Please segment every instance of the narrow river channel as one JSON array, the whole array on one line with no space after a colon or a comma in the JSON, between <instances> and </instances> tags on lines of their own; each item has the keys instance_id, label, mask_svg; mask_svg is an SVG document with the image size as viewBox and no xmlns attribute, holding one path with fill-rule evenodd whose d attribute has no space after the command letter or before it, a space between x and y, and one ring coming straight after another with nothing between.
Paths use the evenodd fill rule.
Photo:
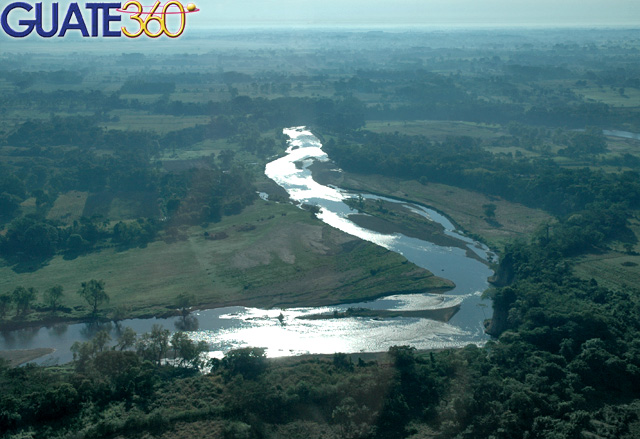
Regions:
<instances>
[{"instance_id":1,"label":"narrow river channel","mask_svg":"<svg viewBox=\"0 0 640 439\"><path fill-rule=\"evenodd\" d=\"M326 223L343 231L401 254L413 263L455 283L456 287L445 294L417 294L386 297L370 302L328 307L279 309L266 310L242 307L228 307L195 312L187 323L192 339L206 341L210 347L210 355L219 357L231 349L248 346L265 347L269 357L307 354L322 354L338 352L382 352L394 345L410 345L420 349L458 347L471 343L482 344L488 339L483 330L483 321L492 315L491 302L481 298L481 293L488 287L487 278L493 274L486 264L492 257L488 248L459 233L446 217L428 208L385 198L389 202L401 203L417 213L444 226L446 234L464 242L467 248L445 247L397 233L381 234L356 225L347 216L353 212L343 201L356 195L339 188L322 185L313 180L309 167L314 160L329 161L319 140L303 126L283 130L290 140L286 155L267 164L265 174L286 190L295 203L317 205L320 209L319 218ZM55 353L39 358L37 362L47 364L70 361L72 357L69 349L75 341L87 341L100 329L108 329L115 340L123 327L132 327L138 334L150 331L155 323L173 331L183 329L184 322L177 317L166 319L136 319L122 321L117 327L111 323L104 325L78 324L20 330L0 334L0 349L55 348ZM460 304L460 309L448 323L417 317L352 317L336 319L310 320L299 317L345 310L350 307L400 311L446 308ZM362 193L363 198L383 198ZM475 253L475 257L468 257L468 251Z\"/></svg>"}]
</instances>

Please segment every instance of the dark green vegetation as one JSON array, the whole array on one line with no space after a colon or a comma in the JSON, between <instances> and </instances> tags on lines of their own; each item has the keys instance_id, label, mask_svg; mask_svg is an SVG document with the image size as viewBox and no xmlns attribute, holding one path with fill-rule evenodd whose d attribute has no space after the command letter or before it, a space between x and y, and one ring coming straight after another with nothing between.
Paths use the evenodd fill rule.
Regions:
<instances>
[{"instance_id":1,"label":"dark green vegetation","mask_svg":"<svg viewBox=\"0 0 640 439\"><path fill-rule=\"evenodd\" d=\"M59 86L53 58L41 60L6 53L0 74L2 159L3 253L16 278L0 299L7 316L28 314L34 299L30 288L51 292L46 299L55 312L74 299L84 315L92 312L73 291L87 279L104 279L113 308L129 299L137 312L186 308L174 298L186 291L188 304L239 303L238 298L264 304L337 301L353 296L363 284L379 295L405 279L395 271L402 263L389 259L387 283L381 283L374 261L385 255L319 225L307 212L254 199L255 186L284 200L260 175L269 155L282 153L281 127L308 124L324 137L325 150L346 173L334 177L366 189L435 204L442 212L454 207L471 229L501 253L493 283L494 316L487 329L495 338L484 347L421 353L399 346L373 363L339 354L325 358L266 361L260 348L236 351L213 363L210 375L196 372L201 345L157 330L136 340L130 332L110 348L105 336L75 347L76 361L71 367L2 369L0 424L7 437L276 438L585 438L630 439L640 436L640 293L638 289L640 184L640 141L602 135L603 128L640 132L639 43L635 31L544 31L509 35L488 32L441 34L346 33L338 35L261 34L242 50L226 50L232 43L219 36L215 55L128 55L95 59L105 70L78 69L71 83ZM149 293L143 286L158 272L170 272L176 284L164 289L164 278ZM131 268L141 279L108 273L118 262ZM407 218L362 205L363 210L400 223ZM70 284L68 267L84 275ZM162 358L177 356L176 366L162 365ZM326 256L308 250L330 244ZM290 237L302 229L312 242ZM336 267L360 268L346 277ZM306 273L319 282L310 288ZM309 267L333 267L314 272Z\"/></svg>"}]
</instances>

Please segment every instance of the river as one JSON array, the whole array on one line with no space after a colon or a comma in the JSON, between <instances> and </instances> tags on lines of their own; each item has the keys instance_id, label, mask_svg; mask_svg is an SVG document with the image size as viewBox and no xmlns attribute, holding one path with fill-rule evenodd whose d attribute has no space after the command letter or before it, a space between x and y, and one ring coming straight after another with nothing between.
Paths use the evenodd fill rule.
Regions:
<instances>
[{"instance_id":1,"label":"river","mask_svg":"<svg viewBox=\"0 0 640 439\"><path fill-rule=\"evenodd\" d=\"M295 203L316 205L321 209L317 217L333 227L401 254L413 263L455 283L456 287L445 294L417 294L385 297L371 302L326 307L278 309L267 310L243 307L228 307L195 312L184 323L181 318L124 320L117 325L76 324L5 332L0 335L0 350L9 349L56 348L55 353L39 358L36 362L43 364L63 363L72 360L70 348L75 341L86 341L102 328L109 331L115 340L122 328L131 327L139 334L150 331L155 323L173 331L184 328L185 323L192 339L206 341L210 348L210 356L219 357L231 349L249 346L264 347L269 357L308 354L325 354L337 352L382 352L394 345L410 345L420 349L459 347L470 343L483 344L488 338L483 329L483 321L492 315L491 302L481 298L481 293L488 287L487 278L493 274L486 263L493 257L488 248L461 234L445 216L425 207L390 199L385 200L404 204L415 212L444 226L446 234L465 242L467 248L445 247L399 234L381 234L358 226L349 220L348 215L354 213L343 201L356 195L336 187L322 185L313 180L309 167L314 160L329 161L319 140L303 126L283 130L290 139L286 155L267 164L265 174L286 190ZM450 307L460 304L460 311L447 323L416 317L400 317L386 318L354 317L324 320L306 320L299 317L345 310L350 307L403 311ZM383 198L368 194L360 194L366 198ZM467 256L467 249L475 253L476 258Z\"/></svg>"},{"instance_id":2,"label":"river","mask_svg":"<svg viewBox=\"0 0 640 439\"><path fill-rule=\"evenodd\" d=\"M638 133L629 132L617 130L603 130L603 135L608 136L624 138L638 140L640 140L640 134Z\"/></svg>"}]
</instances>

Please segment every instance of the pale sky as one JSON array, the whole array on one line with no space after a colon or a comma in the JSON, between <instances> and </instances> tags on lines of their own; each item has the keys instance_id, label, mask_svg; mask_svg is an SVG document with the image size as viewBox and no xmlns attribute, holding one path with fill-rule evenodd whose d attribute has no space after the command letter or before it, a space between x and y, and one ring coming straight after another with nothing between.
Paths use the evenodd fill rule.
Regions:
<instances>
[{"instance_id":1,"label":"pale sky","mask_svg":"<svg viewBox=\"0 0 640 439\"><path fill-rule=\"evenodd\" d=\"M640 26L640 0L368 0L193 0L202 11L189 17L190 24L199 27L241 26L343 26L405 26L439 25L564 26Z\"/></svg>"}]
</instances>

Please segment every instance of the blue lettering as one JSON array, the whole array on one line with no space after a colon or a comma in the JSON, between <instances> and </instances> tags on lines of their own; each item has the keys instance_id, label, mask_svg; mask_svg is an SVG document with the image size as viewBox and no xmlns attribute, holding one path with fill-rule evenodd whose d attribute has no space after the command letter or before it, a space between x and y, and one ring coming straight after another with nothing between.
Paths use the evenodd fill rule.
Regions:
<instances>
[{"instance_id":1,"label":"blue lettering","mask_svg":"<svg viewBox=\"0 0 640 439\"><path fill-rule=\"evenodd\" d=\"M36 3L36 20L35 18L36 25L36 30L38 34L43 37L48 38L52 37L57 32L58 28L58 3L52 3L52 26L51 30L47 32L43 28L42 7L42 3Z\"/></svg>"},{"instance_id":2,"label":"blue lettering","mask_svg":"<svg viewBox=\"0 0 640 439\"><path fill-rule=\"evenodd\" d=\"M117 9L121 8L122 4L120 3L104 3L105 8L103 12L103 37L121 37L121 32L119 28L117 31L110 31L110 22L120 22L122 17L119 15L114 16L109 14L109 9Z\"/></svg>"},{"instance_id":3,"label":"blue lettering","mask_svg":"<svg viewBox=\"0 0 640 439\"><path fill-rule=\"evenodd\" d=\"M59 37L65 37L67 30L80 30L84 38L85 37L90 37L85 23L77 3L71 3L68 10L62 25ZM77 22L76 24L71 23L71 20L74 15Z\"/></svg>"},{"instance_id":4,"label":"blue lettering","mask_svg":"<svg viewBox=\"0 0 640 439\"><path fill-rule=\"evenodd\" d=\"M117 22L121 21L121 15L114 16L109 14L110 9L114 9L121 8L121 3L87 3L86 8L91 10L91 26L92 30L91 37L98 37L98 11L103 10L103 37L121 37L121 31L111 31L109 27L111 22Z\"/></svg>"},{"instance_id":5,"label":"blue lettering","mask_svg":"<svg viewBox=\"0 0 640 439\"><path fill-rule=\"evenodd\" d=\"M50 25L46 26L45 22L48 18L43 6L44 2L35 3L35 12L33 5L23 1L19 1L8 4L0 13L0 25L3 31L9 36L17 38L27 37L35 30L40 37L47 38L55 36L64 37L69 30L79 30L83 37L99 37L102 25L102 37L122 37L121 27L116 30L110 28L112 23L118 23L122 21L122 16L115 11L123 6L121 2L91 2L83 5L89 11L90 17L83 17L83 11L77 2L69 3L62 25L59 27L60 10L59 3L51 3L51 18ZM31 12L26 19L21 19L19 15ZM16 9L24 12L19 11L11 15ZM86 25L90 23L90 30Z\"/></svg>"},{"instance_id":6,"label":"blue lettering","mask_svg":"<svg viewBox=\"0 0 640 439\"><path fill-rule=\"evenodd\" d=\"M32 10L32 6L26 3L22 2L16 2L9 5L3 10L0 20L2 27L6 34L10 36L20 38L28 36L32 31L35 25L35 20L20 20L18 25L24 26L28 26L22 31L16 31L9 25L8 20L9 13L15 9L19 8L23 9L28 12Z\"/></svg>"},{"instance_id":7,"label":"blue lettering","mask_svg":"<svg viewBox=\"0 0 640 439\"><path fill-rule=\"evenodd\" d=\"M91 10L91 30L92 28L91 36L93 37L97 37L98 35L98 11L100 8L100 4L96 3L87 3L86 8Z\"/></svg>"}]
</instances>

